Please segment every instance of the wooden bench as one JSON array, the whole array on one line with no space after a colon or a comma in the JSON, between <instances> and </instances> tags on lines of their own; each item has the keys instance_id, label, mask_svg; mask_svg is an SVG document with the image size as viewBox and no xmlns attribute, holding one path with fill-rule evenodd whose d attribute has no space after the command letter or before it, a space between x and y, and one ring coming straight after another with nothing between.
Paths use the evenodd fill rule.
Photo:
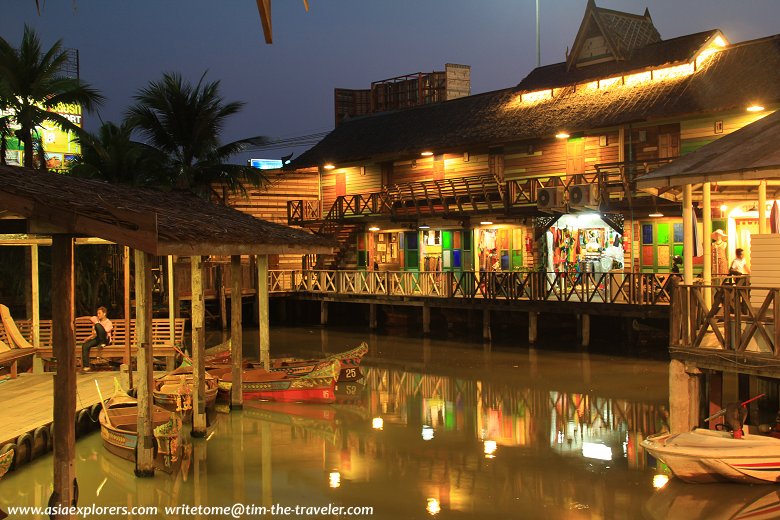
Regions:
<instances>
[{"instance_id":1,"label":"wooden bench","mask_svg":"<svg viewBox=\"0 0 780 520\"><path fill-rule=\"evenodd\" d=\"M18 329L10 314L8 307L0 304L0 366L9 366L11 379L16 378L18 374L18 362L28 357L32 358L36 352L34 347L25 339Z\"/></svg>"},{"instance_id":2,"label":"wooden bench","mask_svg":"<svg viewBox=\"0 0 780 520\"><path fill-rule=\"evenodd\" d=\"M184 339L186 318L175 318L173 343L171 344L170 323L167 318L157 318L152 320L152 338L153 356L162 357L173 359L176 354L174 346L181 349ZM123 319L112 320L112 344L98 348L91 348L90 353L90 359L98 361L115 360L123 360L125 353L125 341L127 337L127 330ZM40 346L36 351L37 355L46 361L55 359L52 346L52 320L40 320ZM75 318L74 327L77 359L81 359L81 344L92 334L93 324L88 316ZM31 320L18 320L17 324L21 333L28 341L32 341L32 325ZM132 319L130 323L130 336L131 356L136 355L136 320Z\"/></svg>"}]
</instances>

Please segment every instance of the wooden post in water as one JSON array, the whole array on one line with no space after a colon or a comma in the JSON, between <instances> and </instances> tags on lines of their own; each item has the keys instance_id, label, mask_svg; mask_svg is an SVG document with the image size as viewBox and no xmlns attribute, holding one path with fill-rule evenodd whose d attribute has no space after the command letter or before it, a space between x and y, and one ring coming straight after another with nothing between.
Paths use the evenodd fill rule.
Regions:
<instances>
[{"instance_id":1,"label":"wooden post in water","mask_svg":"<svg viewBox=\"0 0 780 520\"><path fill-rule=\"evenodd\" d=\"M154 259L152 255L134 249L135 274L137 359L138 369L137 406L138 413L137 420L138 443L136 451L136 462L135 475L139 477L154 476L154 446L152 405L153 371L152 340L152 280L151 265Z\"/></svg>"},{"instance_id":2,"label":"wooden post in water","mask_svg":"<svg viewBox=\"0 0 780 520\"><path fill-rule=\"evenodd\" d=\"M377 304L371 303L369 306L369 330L377 330Z\"/></svg>"},{"instance_id":3,"label":"wooden post in water","mask_svg":"<svg viewBox=\"0 0 780 520\"><path fill-rule=\"evenodd\" d=\"M232 255L231 260L231 344L232 368L231 407L238 409L242 408L243 404L242 379L242 350L243 346L242 333L242 278L241 255Z\"/></svg>"},{"instance_id":4,"label":"wooden post in water","mask_svg":"<svg viewBox=\"0 0 780 520\"><path fill-rule=\"evenodd\" d=\"M70 235L52 235L52 334L53 352L57 360L57 371L54 377L53 442L54 471L53 492L48 504L67 506L75 505L75 497L76 479L74 462L75 456L75 421L76 393L74 315L74 238ZM59 515L54 518L71 518L71 515Z\"/></svg>"},{"instance_id":5,"label":"wooden post in water","mask_svg":"<svg viewBox=\"0 0 780 520\"><path fill-rule=\"evenodd\" d=\"M258 299L259 319L258 323L259 333L259 337L260 359L267 371L270 367L270 358L269 301L268 276L268 255L257 255L257 261L258 283Z\"/></svg>"},{"instance_id":6,"label":"wooden post in water","mask_svg":"<svg viewBox=\"0 0 780 520\"><path fill-rule=\"evenodd\" d=\"M707 386L707 390L706 394L709 402L708 417L725 408L723 401L723 372L711 372L706 376ZM711 429L715 429L717 423L722 423L723 419L713 420L708 422L708 427Z\"/></svg>"},{"instance_id":7,"label":"wooden post in water","mask_svg":"<svg viewBox=\"0 0 780 520\"><path fill-rule=\"evenodd\" d=\"M123 364L126 365L128 372L128 388L133 389L131 346L131 339L132 335L131 322L130 293L130 247L123 247L123 297L125 336L125 351L123 357Z\"/></svg>"},{"instance_id":8,"label":"wooden post in water","mask_svg":"<svg viewBox=\"0 0 780 520\"><path fill-rule=\"evenodd\" d=\"M483 341L491 341L492 337L491 326L491 315L490 310L486 308L483 311Z\"/></svg>"},{"instance_id":9,"label":"wooden post in water","mask_svg":"<svg viewBox=\"0 0 780 520\"><path fill-rule=\"evenodd\" d=\"M430 305L425 301L422 308L422 315L423 335L429 335L431 332L430 320L431 322L430 313Z\"/></svg>"},{"instance_id":10,"label":"wooden post in water","mask_svg":"<svg viewBox=\"0 0 780 520\"><path fill-rule=\"evenodd\" d=\"M538 317L539 313L533 311L528 313L529 324L528 337L529 344L534 345L538 338Z\"/></svg>"},{"instance_id":11,"label":"wooden post in water","mask_svg":"<svg viewBox=\"0 0 780 520\"><path fill-rule=\"evenodd\" d=\"M203 288L203 258L199 256L191 256L191 263L192 341L193 373L193 425L191 433L192 437L206 437L205 392L205 370L204 366L205 348L205 331L204 327L205 317L205 312Z\"/></svg>"},{"instance_id":12,"label":"wooden post in water","mask_svg":"<svg viewBox=\"0 0 780 520\"><path fill-rule=\"evenodd\" d=\"M320 323L323 327L328 325L328 301L320 301Z\"/></svg>"},{"instance_id":13,"label":"wooden post in water","mask_svg":"<svg viewBox=\"0 0 780 520\"><path fill-rule=\"evenodd\" d=\"M219 289L220 311L220 315L222 331L227 331L227 316L226 293L226 280L224 267L221 263L216 265L216 276Z\"/></svg>"},{"instance_id":14,"label":"wooden post in water","mask_svg":"<svg viewBox=\"0 0 780 520\"><path fill-rule=\"evenodd\" d=\"M39 251L37 243L31 246L30 258L31 262L31 299L32 343L37 349L40 345L40 303L39 268ZM33 359L33 373L39 374L43 372L43 361L37 354Z\"/></svg>"},{"instance_id":15,"label":"wooden post in water","mask_svg":"<svg viewBox=\"0 0 780 520\"><path fill-rule=\"evenodd\" d=\"M171 345L177 346L175 342L176 341L175 324L176 313L175 311L177 304L175 296L174 263L174 257L169 255L167 258L167 274L168 296L168 317L170 332L169 340ZM175 356L166 357L166 368L169 372L175 368Z\"/></svg>"},{"instance_id":16,"label":"wooden post in water","mask_svg":"<svg viewBox=\"0 0 780 520\"><path fill-rule=\"evenodd\" d=\"M588 347L590 342L590 314L582 314L580 319L581 331L581 347Z\"/></svg>"}]
</instances>

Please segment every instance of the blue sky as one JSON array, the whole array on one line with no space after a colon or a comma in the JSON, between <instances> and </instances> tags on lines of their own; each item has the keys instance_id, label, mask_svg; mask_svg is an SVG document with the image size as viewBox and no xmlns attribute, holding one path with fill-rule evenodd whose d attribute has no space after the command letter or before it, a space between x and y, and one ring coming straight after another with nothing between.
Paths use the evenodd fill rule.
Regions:
<instances>
[{"instance_id":1,"label":"blue sky","mask_svg":"<svg viewBox=\"0 0 780 520\"><path fill-rule=\"evenodd\" d=\"M99 113L103 120L120 121L136 90L167 71L175 71L196 82L206 69L210 80L221 80L224 98L246 102L246 107L225 129L226 141L257 134L281 139L333 129L333 87L367 88L372 81L423 71L441 70L448 61L472 66L472 94L508 87L519 82L535 65L534 0L311 0L308 14L299 0L273 0L274 45L265 45L255 1L137 0L130 2L90 0L45 0L39 17L33 0L0 0L0 35L14 45L19 43L25 22L36 29L47 46L61 38L66 46L80 49L81 76L109 98ZM770 0L600 0L598 6L641 14L647 6L664 39L718 27L734 42L780 33L780 1ZM578 29L587 0L542 0L542 64L561 62ZM99 126L98 116L87 114L84 121L89 130ZM258 155L276 159L288 151L279 150Z\"/></svg>"}]
</instances>

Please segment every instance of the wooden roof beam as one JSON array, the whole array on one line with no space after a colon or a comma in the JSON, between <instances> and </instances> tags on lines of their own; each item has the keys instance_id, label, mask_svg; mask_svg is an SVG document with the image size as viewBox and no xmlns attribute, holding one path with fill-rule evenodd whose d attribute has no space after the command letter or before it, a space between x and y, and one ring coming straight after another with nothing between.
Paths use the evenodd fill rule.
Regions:
<instances>
[{"instance_id":1,"label":"wooden roof beam","mask_svg":"<svg viewBox=\"0 0 780 520\"><path fill-rule=\"evenodd\" d=\"M271 11L271 0L256 0L266 44L273 44L272 32Z\"/></svg>"}]
</instances>

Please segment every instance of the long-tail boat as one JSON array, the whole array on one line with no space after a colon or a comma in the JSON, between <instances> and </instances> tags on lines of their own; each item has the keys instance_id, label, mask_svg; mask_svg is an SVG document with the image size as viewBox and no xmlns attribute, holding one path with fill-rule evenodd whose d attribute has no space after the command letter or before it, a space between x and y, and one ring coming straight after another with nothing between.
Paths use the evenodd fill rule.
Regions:
<instances>
[{"instance_id":1,"label":"long-tail boat","mask_svg":"<svg viewBox=\"0 0 780 520\"><path fill-rule=\"evenodd\" d=\"M15 450L10 449L1 455L0 453L0 478L6 474L10 468L13 462Z\"/></svg>"},{"instance_id":2,"label":"long-tail boat","mask_svg":"<svg viewBox=\"0 0 780 520\"><path fill-rule=\"evenodd\" d=\"M337 381L355 381L361 378L360 364L368 349L367 343L363 342L358 347L342 352L330 355L322 359L306 359L295 357L271 358L269 367L271 371L283 372L292 375L303 375L311 372L324 361L338 360L341 366ZM230 364L230 350L224 350L209 360L210 364ZM262 363L246 362L244 368L263 368Z\"/></svg>"},{"instance_id":3,"label":"long-tail boat","mask_svg":"<svg viewBox=\"0 0 780 520\"><path fill-rule=\"evenodd\" d=\"M127 395L116 395L105 401L104 406L100 413L99 418L101 429L101 436L105 448L110 452L120 457L135 462L135 453L138 442L137 422L138 418L138 409L137 400ZM180 447L181 419L171 412L153 405L152 420L156 442L155 459L162 463L163 468L170 467L178 458Z\"/></svg>"},{"instance_id":4,"label":"long-tail boat","mask_svg":"<svg viewBox=\"0 0 780 520\"><path fill-rule=\"evenodd\" d=\"M191 416L192 404L192 395L194 391L194 379L192 367L184 365L154 380L153 396L155 404L167 410L182 413L185 420ZM213 406L216 400L218 389L218 379L207 372L205 376L205 403L206 407Z\"/></svg>"},{"instance_id":5,"label":"long-tail boat","mask_svg":"<svg viewBox=\"0 0 780 520\"><path fill-rule=\"evenodd\" d=\"M340 362L334 359L320 362L313 370L306 374L298 376L279 371L269 371L259 368L247 368L242 371L242 389L244 398L285 402L331 403L335 401L335 384L340 368ZM232 386L232 374L230 365L223 365L212 370L212 374L220 378L219 389L223 397L228 396Z\"/></svg>"}]
</instances>

